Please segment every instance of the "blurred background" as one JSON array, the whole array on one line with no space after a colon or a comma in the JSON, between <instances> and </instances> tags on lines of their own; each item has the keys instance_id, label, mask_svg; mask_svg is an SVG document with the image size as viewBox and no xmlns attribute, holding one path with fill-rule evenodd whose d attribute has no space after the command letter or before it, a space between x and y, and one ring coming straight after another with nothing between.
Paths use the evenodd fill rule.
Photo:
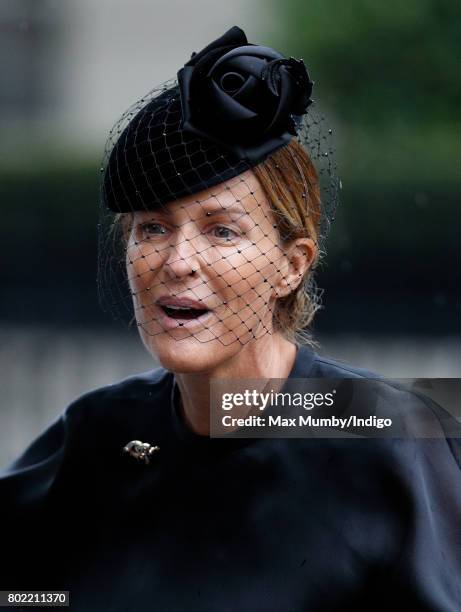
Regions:
<instances>
[{"instance_id":1,"label":"blurred background","mask_svg":"<svg viewBox=\"0 0 461 612\"><path fill-rule=\"evenodd\" d=\"M217 3L213 0L97 0L2 0L0 7L0 189L2 257L0 263L0 466L9 461L80 393L153 366L135 331L112 321L100 308L95 290L99 168L106 135L119 115L152 87L173 76L191 55L233 25L243 26L250 41L273 46L287 55L303 57L316 84L315 98L335 131L337 155L343 185L341 206L329 242L329 256L317 279L324 292L324 310L318 315L314 330L324 353L396 377L458 377L461 373L461 230L460 116L461 88L458 63L461 47L461 24L457 0L354 0L235 0Z\"/></svg>"}]
</instances>

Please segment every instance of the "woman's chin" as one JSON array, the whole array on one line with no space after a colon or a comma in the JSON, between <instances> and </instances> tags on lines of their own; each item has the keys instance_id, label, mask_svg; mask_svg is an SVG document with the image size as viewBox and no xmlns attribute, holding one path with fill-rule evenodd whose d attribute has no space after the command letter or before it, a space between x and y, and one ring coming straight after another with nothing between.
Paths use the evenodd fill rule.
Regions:
<instances>
[{"instance_id":1,"label":"woman's chin","mask_svg":"<svg viewBox=\"0 0 461 612\"><path fill-rule=\"evenodd\" d=\"M212 370L237 353L242 346L238 341L226 346L217 339L212 340L208 342L201 342L192 337L183 339L179 341L164 334L154 337L143 337L144 344L149 352L159 361L161 366L166 369L175 373L198 373Z\"/></svg>"}]
</instances>

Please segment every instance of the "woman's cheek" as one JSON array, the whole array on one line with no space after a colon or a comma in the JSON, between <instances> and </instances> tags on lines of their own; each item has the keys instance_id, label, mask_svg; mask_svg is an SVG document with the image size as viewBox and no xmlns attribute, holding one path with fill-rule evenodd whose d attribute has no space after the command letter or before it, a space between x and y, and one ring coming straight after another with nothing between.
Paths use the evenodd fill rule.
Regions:
<instances>
[{"instance_id":1,"label":"woman's cheek","mask_svg":"<svg viewBox=\"0 0 461 612\"><path fill-rule=\"evenodd\" d=\"M227 307L234 313L239 313L242 319L254 317L258 312L262 317L270 298L272 286L269 277L274 275L274 266L264 259L265 266L264 270L258 270L255 262L248 259L248 251L245 256L233 257L215 267L215 284L213 288L221 303L226 302Z\"/></svg>"},{"instance_id":2,"label":"woman's cheek","mask_svg":"<svg viewBox=\"0 0 461 612\"><path fill-rule=\"evenodd\" d=\"M279 282L281 262L280 251L275 243L271 240L267 239L263 239L257 243L254 243L242 251L239 261L235 257L231 262L231 271L226 275L225 279L229 285L231 285L237 295L247 295L252 292L257 295L262 295L266 296L266 301L273 292L273 288Z\"/></svg>"},{"instance_id":3,"label":"woman's cheek","mask_svg":"<svg viewBox=\"0 0 461 612\"><path fill-rule=\"evenodd\" d=\"M153 280L161 264L161 258L154 248L145 246L134 245L127 250L127 267L128 279L131 287L138 292L145 290L148 287L152 288Z\"/></svg>"}]
</instances>

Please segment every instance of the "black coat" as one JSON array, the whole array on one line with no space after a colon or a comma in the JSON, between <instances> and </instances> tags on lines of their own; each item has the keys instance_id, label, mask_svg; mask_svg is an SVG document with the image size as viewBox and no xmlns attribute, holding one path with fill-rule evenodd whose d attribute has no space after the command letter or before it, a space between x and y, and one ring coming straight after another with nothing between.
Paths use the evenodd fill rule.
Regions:
<instances>
[{"instance_id":1,"label":"black coat","mask_svg":"<svg viewBox=\"0 0 461 612\"><path fill-rule=\"evenodd\" d=\"M2 541L0 589L70 590L71 610L92 611L153 610L161 612L282 612L384 610L455 612L461 611L461 510L460 439L212 439L194 434L185 426L177 410L174 375L160 368L84 395L71 405L0 478ZM370 373L319 356L300 347L290 378L342 378L369 377ZM160 446L149 466L121 453L123 446L136 439ZM387 401L397 410L408 401L409 393L387 385ZM428 411L428 403L417 400Z\"/></svg>"}]
</instances>

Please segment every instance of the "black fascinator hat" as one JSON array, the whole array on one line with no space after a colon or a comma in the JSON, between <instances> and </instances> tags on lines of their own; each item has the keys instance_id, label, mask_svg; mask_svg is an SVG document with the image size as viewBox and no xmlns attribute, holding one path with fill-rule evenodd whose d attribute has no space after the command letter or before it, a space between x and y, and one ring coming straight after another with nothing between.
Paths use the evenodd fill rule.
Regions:
<instances>
[{"instance_id":1,"label":"black fascinator hat","mask_svg":"<svg viewBox=\"0 0 461 612\"><path fill-rule=\"evenodd\" d=\"M287 58L271 48L248 43L245 33L235 26L196 54L179 70L176 81L168 82L141 100L125 114L112 131L107 146L103 172L102 195L105 206L116 213L152 209L157 206L203 190L229 179L262 162L271 154L288 143L298 133L310 103L313 85L302 60Z\"/></svg>"}]
</instances>

